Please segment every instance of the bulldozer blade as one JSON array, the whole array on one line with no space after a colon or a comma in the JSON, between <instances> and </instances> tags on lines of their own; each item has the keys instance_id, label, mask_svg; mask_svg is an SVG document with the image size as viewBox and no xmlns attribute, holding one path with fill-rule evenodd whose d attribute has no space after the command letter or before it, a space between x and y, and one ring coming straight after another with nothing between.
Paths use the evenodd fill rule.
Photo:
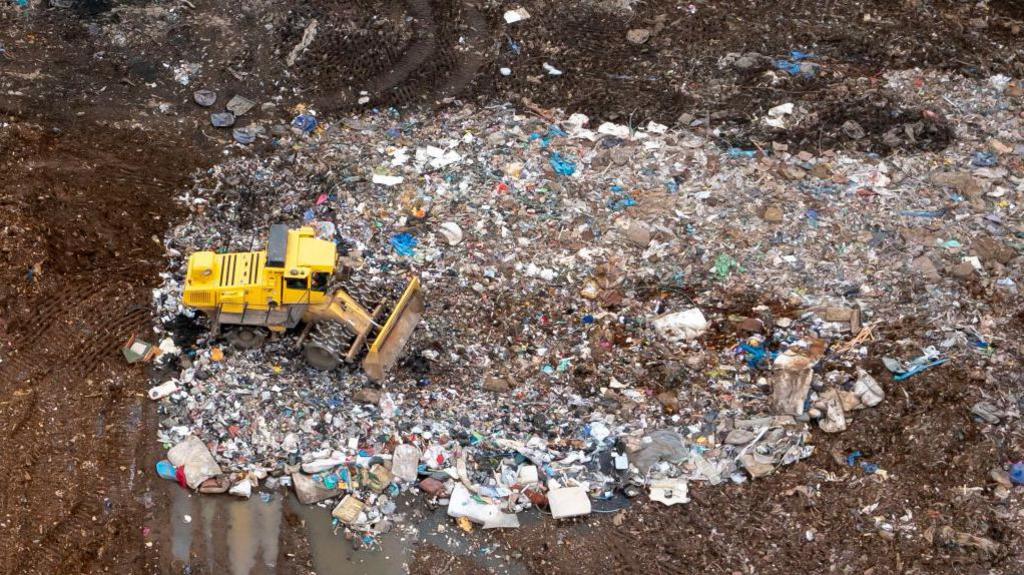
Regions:
<instances>
[{"instance_id":1,"label":"bulldozer blade","mask_svg":"<svg viewBox=\"0 0 1024 575\"><path fill-rule=\"evenodd\" d=\"M400 356L406 344L424 313L424 302L419 279L414 277L405 289L401 298L370 347L362 365L364 370L373 381L381 381Z\"/></svg>"}]
</instances>

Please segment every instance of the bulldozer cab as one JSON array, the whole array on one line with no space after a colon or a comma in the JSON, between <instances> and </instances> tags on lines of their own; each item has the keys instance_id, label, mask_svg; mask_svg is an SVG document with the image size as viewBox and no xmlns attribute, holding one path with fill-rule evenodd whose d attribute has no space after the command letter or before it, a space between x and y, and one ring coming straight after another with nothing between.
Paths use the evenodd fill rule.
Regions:
<instances>
[{"instance_id":1,"label":"bulldozer cab","mask_svg":"<svg viewBox=\"0 0 1024 575\"><path fill-rule=\"evenodd\" d=\"M326 300L328 287L334 272L336 249L332 242L317 239L312 228L305 227L290 231L285 225L275 225L271 227L267 249L262 251L232 253L196 252L189 259L184 298L186 305L219 314L247 314L279 310L287 306L302 306L320 304ZM234 321L221 317L225 323L254 323L249 321ZM266 325L275 325L274 319L267 317ZM302 313L284 323L293 323Z\"/></svg>"}]
</instances>

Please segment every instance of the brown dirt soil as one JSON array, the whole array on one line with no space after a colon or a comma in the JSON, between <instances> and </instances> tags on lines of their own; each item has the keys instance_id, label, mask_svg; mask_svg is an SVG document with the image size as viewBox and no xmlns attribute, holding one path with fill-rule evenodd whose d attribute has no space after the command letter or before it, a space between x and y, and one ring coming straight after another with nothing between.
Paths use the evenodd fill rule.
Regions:
<instances>
[{"instance_id":1,"label":"brown dirt soil","mask_svg":"<svg viewBox=\"0 0 1024 575\"><path fill-rule=\"evenodd\" d=\"M161 266L162 248L149 238L160 234L174 213L166 200L192 168L191 158L168 145L155 145L140 133L83 126L59 132L24 124L4 141L2 162L5 233L0 242L0 251L6 254L0 296L5 321L0 375L5 401L0 404L0 462L7 478L0 500L6 526L0 535L0 548L7 550L0 565L5 573L53 573L138 564L143 549L137 497L148 476L140 468L149 445L142 439L145 377L140 367L126 366L118 350L131 335L145 332L149 324L149 291Z\"/></svg>"},{"instance_id":2,"label":"brown dirt soil","mask_svg":"<svg viewBox=\"0 0 1024 575\"><path fill-rule=\"evenodd\" d=\"M620 9L625 2L594 0L575 2L572 6L540 0L520 2L532 18L509 26L501 18L508 5L494 2L408 0L403 3L363 0L343 3L303 0L278 17L278 37L273 54L289 54L314 19L319 33L293 67L282 67L279 58L264 50L262 64L269 76L284 75L329 110L356 110L363 90L375 106L445 103L462 90L461 96L531 101L542 107L557 107L636 125L652 119L670 125L683 115L709 121L722 132L723 145L750 146L753 142L786 141L804 148L850 147L887 154L898 148L931 149L944 147L953 136L948 128L925 119L921 139L883 139L885 133L903 135L905 126L922 122L921 111L901 107L898 96L877 86L852 98L843 85L851 78L876 78L885 70L919 66L956 70L973 75L1024 71L1023 32L1015 31L1020 9L1010 2L992 4L988 9L949 1L904 1L830 2L826 0L699 2L685 5L665 0L634 3L633 10ZM786 100L805 105L814 119L789 133L760 128L751 120ZM775 71L774 61L788 58L792 49L810 53L819 70L810 77ZM750 65L738 67L723 59L728 54L759 54ZM630 29L648 29L652 36L641 45L625 40ZM851 138L841 127L850 119L860 124L867 135ZM542 67L547 62L565 73L549 77ZM513 70L509 77L498 73L503 66Z\"/></svg>"}]
</instances>

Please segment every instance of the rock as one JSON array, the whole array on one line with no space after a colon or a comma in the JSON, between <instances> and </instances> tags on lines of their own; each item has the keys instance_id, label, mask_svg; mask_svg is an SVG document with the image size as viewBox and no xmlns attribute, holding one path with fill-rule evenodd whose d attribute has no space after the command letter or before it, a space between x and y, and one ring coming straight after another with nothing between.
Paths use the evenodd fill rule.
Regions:
<instances>
[{"instance_id":1,"label":"rock","mask_svg":"<svg viewBox=\"0 0 1024 575\"><path fill-rule=\"evenodd\" d=\"M666 391L657 395L656 398L667 413L677 413L679 410L680 403L676 393L670 391Z\"/></svg>"},{"instance_id":2,"label":"rock","mask_svg":"<svg viewBox=\"0 0 1024 575\"><path fill-rule=\"evenodd\" d=\"M358 403L378 405L380 401L382 393L379 389L369 388L364 388L357 391L353 395L353 401Z\"/></svg>"},{"instance_id":3,"label":"rock","mask_svg":"<svg viewBox=\"0 0 1024 575\"><path fill-rule=\"evenodd\" d=\"M862 139L866 136L866 132L860 124L852 120L847 120L841 127L842 132L848 137L853 140L858 140Z\"/></svg>"},{"instance_id":4,"label":"rock","mask_svg":"<svg viewBox=\"0 0 1024 575\"><path fill-rule=\"evenodd\" d=\"M737 329L742 332L749 333L762 333L764 330L764 322L758 318L746 317L737 325Z\"/></svg>"},{"instance_id":5,"label":"rock","mask_svg":"<svg viewBox=\"0 0 1024 575\"><path fill-rule=\"evenodd\" d=\"M1010 478L1009 473L999 468L994 468L990 470L989 475L992 480L999 485L1009 490L1013 488L1013 484Z\"/></svg>"},{"instance_id":6,"label":"rock","mask_svg":"<svg viewBox=\"0 0 1024 575\"><path fill-rule=\"evenodd\" d=\"M734 429L729 432L724 441L727 444L736 446L745 445L753 441L756 436L756 434L752 431L744 429Z\"/></svg>"},{"instance_id":7,"label":"rock","mask_svg":"<svg viewBox=\"0 0 1024 575\"><path fill-rule=\"evenodd\" d=\"M506 393L512 388L507 380L508 379L488 376L485 380L483 386L484 390L496 393Z\"/></svg>"},{"instance_id":8,"label":"rock","mask_svg":"<svg viewBox=\"0 0 1024 575\"><path fill-rule=\"evenodd\" d=\"M784 218L784 213L782 209L776 206L768 206L762 212L761 216L764 221L771 223L781 223Z\"/></svg>"},{"instance_id":9,"label":"rock","mask_svg":"<svg viewBox=\"0 0 1024 575\"><path fill-rule=\"evenodd\" d=\"M235 115L229 112L219 112L210 114L210 121L212 126L220 128L225 128L234 125L235 121Z\"/></svg>"},{"instance_id":10,"label":"rock","mask_svg":"<svg viewBox=\"0 0 1024 575\"><path fill-rule=\"evenodd\" d=\"M971 409L971 413L987 423L995 425L1000 423L1002 414L998 408L990 403L982 401L974 404Z\"/></svg>"},{"instance_id":11,"label":"rock","mask_svg":"<svg viewBox=\"0 0 1024 575\"><path fill-rule=\"evenodd\" d=\"M744 54L735 60L734 65L737 69L746 70L756 67L763 58L763 57L758 54Z\"/></svg>"},{"instance_id":12,"label":"rock","mask_svg":"<svg viewBox=\"0 0 1024 575\"><path fill-rule=\"evenodd\" d=\"M324 487L323 484L316 481L308 475L301 473L293 473L291 476L293 487L297 498L303 505L311 505L327 499L339 496L343 491L339 489L330 490Z\"/></svg>"},{"instance_id":13,"label":"rock","mask_svg":"<svg viewBox=\"0 0 1024 575\"><path fill-rule=\"evenodd\" d=\"M228 491L229 494L248 499L252 493L252 484L247 477L232 485Z\"/></svg>"},{"instance_id":14,"label":"rock","mask_svg":"<svg viewBox=\"0 0 1024 575\"><path fill-rule=\"evenodd\" d=\"M884 390L879 382L864 369L858 368L858 378L854 384L853 391L858 397L861 403L868 407L874 407L883 401L885 395Z\"/></svg>"},{"instance_id":15,"label":"rock","mask_svg":"<svg viewBox=\"0 0 1024 575\"><path fill-rule=\"evenodd\" d=\"M628 42L635 45L640 45L645 43L651 38L651 31L648 29L632 29L627 32L626 38Z\"/></svg>"},{"instance_id":16,"label":"rock","mask_svg":"<svg viewBox=\"0 0 1024 575\"><path fill-rule=\"evenodd\" d=\"M619 147L613 149L610 153L611 162L620 166L624 166L629 163L632 157L632 151L625 147Z\"/></svg>"},{"instance_id":17,"label":"rock","mask_svg":"<svg viewBox=\"0 0 1024 575\"><path fill-rule=\"evenodd\" d=\"M922 255L912 261L910 265L912 271L920 276L927 281L932 282L938 282L941 278L941 277L935 265L927 255Z\"/></svg>"},{"instance_id":18,"label":"rock","mask_svg":"<svg viewBox=\"0 0 1024 575\"><path fill-rule=\"evenodd\" d=\"M688 368L696 370L701 369L705 366L706 362L706 356L702 353L694 353L685 357L684 363Z\"/></svg>"},{"instance_id":19,"label":"rock","mask_svg":"<svg viewBox=\"0 0 1024 575\"><path fill-rule=\"evenodd\" d=\"M650 243L652 239L652 232L650 226L644 222L636 220L631 222L627 231L627 236L630 242L639 247L646 248Z\"/></svg>"},{"instance_id":20,"label":"rock","mask_svg":"<svg viewBox=\"0 0 1024 575\"><path fill-rule=\"evenodd\" d=\"M196 104L203 107L211 107L216 101L217 97L216 93L210 90L198 90L193 93L193 99Z\"/></svg>"}]
</instances>

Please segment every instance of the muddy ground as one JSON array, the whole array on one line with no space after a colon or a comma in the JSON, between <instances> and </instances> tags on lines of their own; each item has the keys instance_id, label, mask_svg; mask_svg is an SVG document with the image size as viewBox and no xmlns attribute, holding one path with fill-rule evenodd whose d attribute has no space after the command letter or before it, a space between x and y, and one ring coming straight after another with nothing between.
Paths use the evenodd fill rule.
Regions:
<instances>
[{"instance_id":1,"label":"muddy ground","mask_svg":"<svg viewBox=\"0 0 1024 575\"><path fill-rule=\"evenodd\" d=\"M65 9L37 3L27 11L4 5L0 19L0 382L0 573L182 573L187 568L169 553L169 494L154 483L156 411L145 397L146 373L119 357L121 343L150 326L150 292L165 264L158 239L179 215L172 199L194 174L218 159L226 141L188 100L195 85L277 99L278 107L257 114L285 118L294 103L312 103L326 111L352 111L364 89L377 105L440 106L467 99L511 100L537 109L559 107L617 121L706 122L697 129L718 129L723 146L784 140L802 147L854 147L886 154L898 146L937 148L954 135L935 118L920 127L928 137L893 144L884 133L923 121L921 110L905 110L876 81L885 69L919 66L954 70L967 75L1021 74L1024 8L1010 0L983 3L925 0L645 2L625 18L613 2L523 2L533 16L512 39L502 28L500 3L463 1L234 3L79 0ZM964 407L997 384L966 367L928 373L904 383L885 382L894 397L842 436L815 436L816 455L779 475L741 487L694 490L692 503L681 509L642 504L575 524L540 523L493 539L534 573L1020 573L1018 510L977 489L993 464L1021 457L1019 440L1002 443L980 432ZM785 96L818 111L819 123L785 133L763 133L749 121ZM311 564L300 520L286 511L277 572L307 573ZM473 560L424 545L418 548L414 573L475 573L485 569ZM930 545L889 535L873 518L903 512L929 518L937 531ZM821 74L770 81L763 73L793 48L814 52ZM832 456L858 449L891 473L889 480L860 475ZM320 39L291 67L282 60L314 17L323 24ZM945 525L1001 543L998 552L958 545L938 534ZM225 571L216 547L203 550L188 573ZM183 61L203 63L190 87L174 82L170 70ZM768 57L744 69L720 61L730 51ZM650 28L652 37L640 46L624 40L628 28ZM840 127L853 117L866 129L867 138L850 139ZM555 80L543 76L544 61L566 71ZM904 324L886 337L905 338L914 328Z\"/></svg>"}]
</instances>

